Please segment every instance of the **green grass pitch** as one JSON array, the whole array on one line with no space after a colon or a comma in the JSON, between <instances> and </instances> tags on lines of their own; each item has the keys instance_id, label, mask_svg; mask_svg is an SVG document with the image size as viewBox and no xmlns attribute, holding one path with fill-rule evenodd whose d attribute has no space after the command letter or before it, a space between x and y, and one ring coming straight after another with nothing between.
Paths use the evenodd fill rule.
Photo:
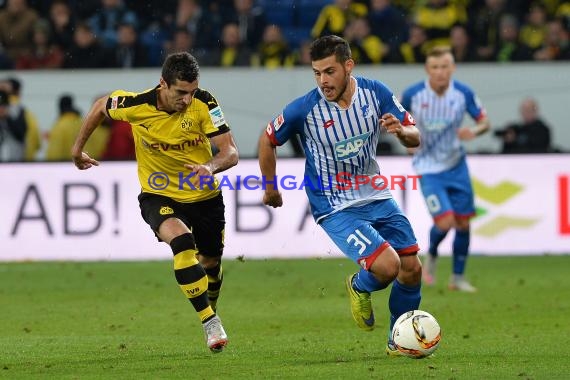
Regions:
<instances>
[{"instance_id":1,"label":"green grass pitch","mask_svg":"<svg viewBox=\"0 0 570 380\"><path fill-rule=\"evenodd\" d=\"M424 288L421 308L433 314L442 326L442 342L433 357L420 360L387 357L384 351L387 333L387 290L375 295L373 300L378 326L373 332L361 332L353 322L344 288L344 278L358 267L345 259L269 260L225 261L225 280L218 309L231 341L224 353L214 355L207 350L197 316L178 288L169 262L83 263L0 263L0 378L11 379L46 378L56 379L427 379L570 379L570 323L570 256L510 257L491 257L473 256L468 266L469 278L480 288L477 294L450 293L445 287L450 269L450 258L442 258L438 272L440 280L434 288Z\"/></svg>"}]
</instances>

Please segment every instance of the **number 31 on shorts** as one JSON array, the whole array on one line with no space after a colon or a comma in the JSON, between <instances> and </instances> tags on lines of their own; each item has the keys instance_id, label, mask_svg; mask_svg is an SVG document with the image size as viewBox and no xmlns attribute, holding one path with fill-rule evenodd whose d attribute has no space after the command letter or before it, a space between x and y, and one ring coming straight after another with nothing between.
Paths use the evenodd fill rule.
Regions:
<instances>
[{"instance_id":1,"label":"number 31 on shorts","mask_svg":"<svg viewBox=\"0 0 570 380\"><path fill-rule=\"evenodd\" d=\"M353 245L358 248L358 251L359 255L363 255L361 254L366 250L367 246L371 244L371 241L366 237L364 235L359 229L355 229L354 233L350 234L346 240L348 243Z\"/></svg>"}]
</instances>

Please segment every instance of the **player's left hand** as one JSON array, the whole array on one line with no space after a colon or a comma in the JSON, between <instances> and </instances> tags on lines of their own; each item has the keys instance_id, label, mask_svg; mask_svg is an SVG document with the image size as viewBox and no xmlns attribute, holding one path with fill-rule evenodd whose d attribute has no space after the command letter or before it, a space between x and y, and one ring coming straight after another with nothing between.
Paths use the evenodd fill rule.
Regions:
<instances>
[{"instance_id":1,"label":"player's left hand","mask_svg":"<svg viewBox=\"0 0 570 380\"><path fill-rule=\"evenodd\" d=\"M394 115L390 113L383 114L380 120L380 125L385 128L388 133L398 136L403 132L403 127L399 119L394 116Z\"/></svg>"},{"instance_id":2,"label":"player's left hand","mask_svg":"<svg viewBox=\"0 0 570 380\"><path fill-rule=\"evenodd\" d=\"M457 134L460 140L467 141L473 140L476 136L475 132L470 128L468 127L462 127L457 130Z\"/></svg>"}]
</instances>

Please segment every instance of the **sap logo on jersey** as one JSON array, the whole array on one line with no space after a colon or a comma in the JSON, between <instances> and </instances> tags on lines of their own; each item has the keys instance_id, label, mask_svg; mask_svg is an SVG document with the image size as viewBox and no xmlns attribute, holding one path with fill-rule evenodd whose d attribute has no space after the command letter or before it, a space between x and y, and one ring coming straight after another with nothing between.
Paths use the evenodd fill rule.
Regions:
<instances>
[{"instance_id":1,"label":"sap logo on jersey","mask_svg":"<svg viewBox=\"0 0 570 380\"><path fill-rule=\"evenodd\" d=\"M352 138L335 143L335 150L337 160L342 160L351 158L357 156L363 145L370 134L369 132L353 137Z\"/></svg>"}]
</instances>

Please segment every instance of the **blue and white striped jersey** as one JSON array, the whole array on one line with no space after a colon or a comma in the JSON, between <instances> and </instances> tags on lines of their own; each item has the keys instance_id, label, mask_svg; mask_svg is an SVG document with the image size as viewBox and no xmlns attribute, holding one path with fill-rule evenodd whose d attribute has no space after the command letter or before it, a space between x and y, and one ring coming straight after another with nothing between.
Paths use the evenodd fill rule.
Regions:
<instances>
[{"instance_id":1,"label":"blue and white striped jersey","mask_svg":"<svg viewBox=\"0 0 570 380\"><path fill-rule=\"evenodd\" d=\"M439 173L454 167L465 154L464 148L457 135L457 131L461 126L466 112L476 121L486 116L486 112L474 92L466 85L460 82L452 80L449 87L442 96L437 95L431 88L427 80L410 86L402 95L402 105L411 112L416 121L416 125L421 133L421 144L413 158L413 166L418 174Z\"/></svg>"},{"instance_id":2,"label":"blue and white striped jersey","mask_svg":"<svg viewBox=\"0 0 570 380\"><path fill-rule=\"evenodd\" d=\"M380 130L380 117L386 113L391 113L399 119L403 125L414 125L414 120L400 104L391 91L381 82L360 77L352 77L356 82L356 88L350 106L346 109L340 108L337 103L327 101L320 89L316 88L288 104L280 115L268 124L266 133L274 145L281 145L296 134L299 135L306 155L305 176L305 189L309 199L313 216L317 222L327 215L350 206L368 203L374 200L392 198L387 184L380 176L380 169L375 159Z\"/></svg>"}]
</instances>

